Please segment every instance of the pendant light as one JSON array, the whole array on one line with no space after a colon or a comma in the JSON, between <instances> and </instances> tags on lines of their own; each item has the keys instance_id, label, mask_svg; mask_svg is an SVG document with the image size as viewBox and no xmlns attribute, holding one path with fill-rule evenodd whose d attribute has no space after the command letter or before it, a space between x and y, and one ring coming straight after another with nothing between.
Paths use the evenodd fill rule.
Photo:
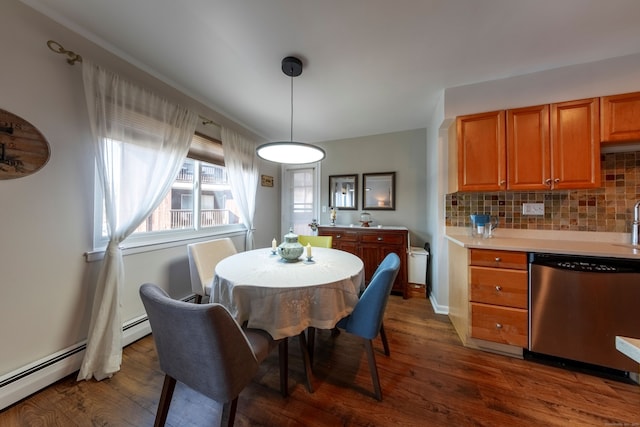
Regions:
<instances>
[{"instance_id":1,"label":"pendant light","mask_svg":"<svg viewBox=\"0 0 640 427\"><path fill-rule=\"evenodd\" d=\"M293 141L293 78L302 74L302 61L295 57L285 57L282 61L282 71L287 75L291 77L291 116L290 141L271 142L260 145L256 150L257 155L261 158L273 162L289 164L303 164L321 161L325 156L324 150L311 144Z\"/></svg>"}]
</instances>

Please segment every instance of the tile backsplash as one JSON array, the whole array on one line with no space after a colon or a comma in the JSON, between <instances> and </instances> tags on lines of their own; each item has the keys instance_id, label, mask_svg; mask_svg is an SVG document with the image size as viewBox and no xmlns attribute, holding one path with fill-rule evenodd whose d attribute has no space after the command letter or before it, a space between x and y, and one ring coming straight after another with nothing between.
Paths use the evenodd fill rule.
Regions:
<instances>
[{"instance_id":1,"label":"tile backsplash","mask_svg":"<svg viewBox=\"0 0 640 427\"><path fill-rule=\"evenodd\" d=\"M564 190L521 192L508 191L492 192L458 192L445 195L445 220L447 226L465 227L470 225L469 214L474 213L488 213L499 218L499 228L549 230L616 232L628 232L633 218L633 207L640 198L640 151L612 153L601 153L601 187L596 189L582 190ZM522 215L522 203L544 203L544 215Z\"/></svg>"}]
</instances>

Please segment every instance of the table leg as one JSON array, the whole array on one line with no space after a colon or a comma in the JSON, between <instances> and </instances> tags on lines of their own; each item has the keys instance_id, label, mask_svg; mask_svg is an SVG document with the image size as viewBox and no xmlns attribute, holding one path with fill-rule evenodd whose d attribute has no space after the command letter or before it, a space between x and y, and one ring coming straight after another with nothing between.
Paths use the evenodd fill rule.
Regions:
<instances>
[{"instance_id":1,"label":"table leg","mask_svg":"<svg viewBox=\"0 0 640 427\"><path fill-rule=\"evenodd\" d=\"M308 327L307 330L307 345L310 363L311 367L313 364L314 354L315 340L315 336L316 328L314 327Z\"/></svg>"},{"instance_id":2,"label":"table leg","mask_svg":"<svg viewBox=\"0 0 640 427\"><path fill-rule=\"evenodd\" d=\"M288 338L285 338L280 341L279 346L279 353L280 375L280 381L281 393L283 397L288 397Z\"/></svg>"},{"instance_id":3,"label":"table leg","mask_svg":"<svg viewBox=\"0 0 640 427\"><path fill-rule=\"evenodd\" d=\"M307 343L305 335L305 331L302 331L298 336L303 360L306 379L308 392L313 393L314 392L312 382L312 378L310 361L309 356Z\"/></svg>"}]
</instances>

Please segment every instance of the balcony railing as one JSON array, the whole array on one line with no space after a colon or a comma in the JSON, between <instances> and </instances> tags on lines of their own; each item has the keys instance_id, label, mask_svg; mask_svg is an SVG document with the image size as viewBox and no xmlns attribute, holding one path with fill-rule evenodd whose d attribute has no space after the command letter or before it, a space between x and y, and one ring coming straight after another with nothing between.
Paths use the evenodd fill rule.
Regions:
<instances>
[{"instance_id":1,"label":"balcony railing","mask_svg":"<svg viewBox=\"0 0 640 427\"><path fill-rule=\"evenodd\" d=\"M229 224L229 215L230 211L225 209L207 209L201 210L200 221L200 227L208 227ZM171 229L190 228L194 227L193 214L193 210L171 210Z\"/></svg>"},{"instance_id":2,"label":"balcony railing","mask_svg":"<svg viewBox=\"0 0 640 427\"><path fill-rule=\"evenodd\" d=\"M202 183L207 184L228 184L228 180L226 170L221 167L210 166L202 165L200 178ZM194 176L194 170L184 168L179 171L176 181L181 182L193 182Z\"/></svg>"}]
</instances>

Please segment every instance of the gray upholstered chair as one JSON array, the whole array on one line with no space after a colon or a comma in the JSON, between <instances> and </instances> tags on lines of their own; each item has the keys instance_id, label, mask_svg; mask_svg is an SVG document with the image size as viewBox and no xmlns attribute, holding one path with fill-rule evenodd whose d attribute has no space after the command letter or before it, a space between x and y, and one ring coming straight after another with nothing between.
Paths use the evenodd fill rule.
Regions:
<instances>
[{"instance_id":1,"label":"gray upholstered chair","mask_svg":"<svg viewBox=\"0 0 640 427\"><path fill-rule=\"evenodd\" d=\"M275 341L264 331L253 329L242 329L224 306L217 304L192 304L170 298L165 291L152 284L143 284L139 291L148 316L158 355L161 370L166 374L156 416L155 426L163 426L166 420L176 382L179 381L196 391L222 404L221 426L232 426L234 421L238 395L252 379L256 373L259 365L275 346L279 344L280 356L280 383L282 395L287 396L287 340Z\"/></svg>"},{"instance_id":2,"label":"gray upholstered chair","mask_svg":"<svg viewBox=\"0 0 640 427\"><path fill-rule=\"evenodd\" d=\"M227 257L237 253L237 251L231 239L227 238L213 240L195 243L187 245L192 290L196 296L196 303L200 303L204 298L207 303L207 298L210 294L215 268L218 262Z\"/></svg>"}]
</instances>

